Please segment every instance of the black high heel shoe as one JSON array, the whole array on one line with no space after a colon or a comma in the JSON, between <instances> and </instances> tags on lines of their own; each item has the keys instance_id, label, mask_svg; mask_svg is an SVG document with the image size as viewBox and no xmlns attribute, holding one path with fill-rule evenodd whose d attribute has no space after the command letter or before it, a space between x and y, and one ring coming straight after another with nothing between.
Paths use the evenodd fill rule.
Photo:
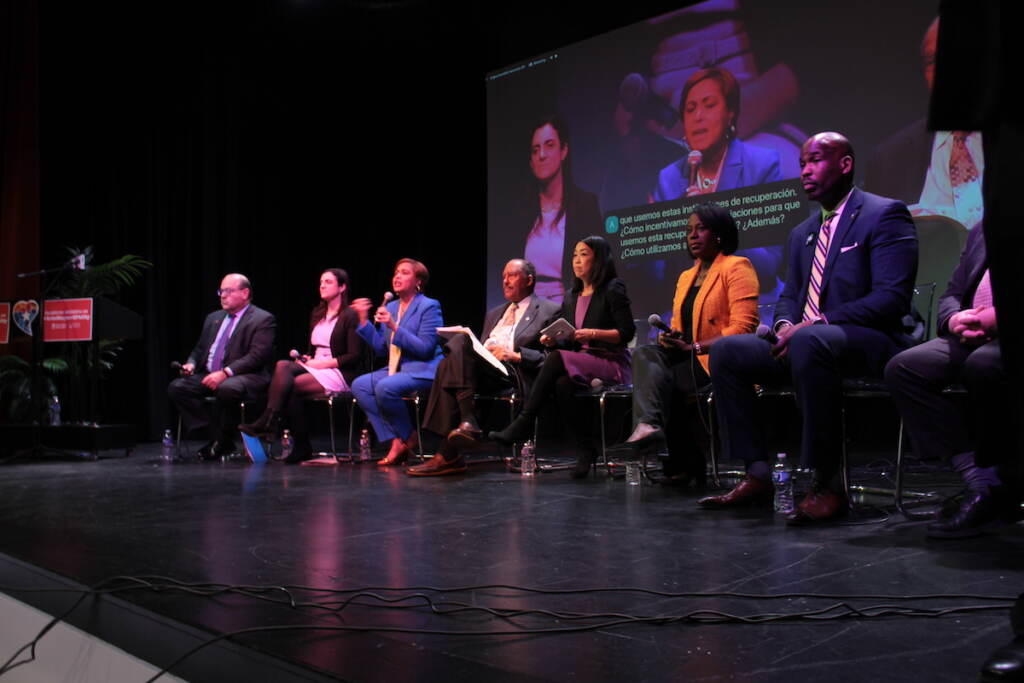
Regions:
<instances>
[{"instance_id":1,"label":"black high heel shoe","mask_svg":"<svg viewBox=\"0 0 1024 683\"><path fill-rule=\"evenodd\" d=\"M575 465L570 471L570 477L577 480L586 478L588 476L594 462L596 462L598 455L597 450L591 446L579 446L579 451Z\"/></svg>"},{"instance_id":2,"label":"black high heel shoe","mask_svg":"<svg viewBox=\"0 0 1024 683\"><path fill-rule=\"evenodd\" d=\"M520 415L510 424L503 430L489 432L489 438L504 445L509 445L526 440L532 436L533 427L532 423L534 419Z\"/></svg>"},{"instance_id":3,"label":"black high heel shoe","mask_svg":"<svg viewBox=\"0 0 1024 683\"><path fill-rule=\"evenodd\" d=\"M275 441L280 431L281 417L279 411L273 411L268 409L254 422L247 424L238 424L238 430L245 434L266 441Z\"/></svg>"}]
</instances>

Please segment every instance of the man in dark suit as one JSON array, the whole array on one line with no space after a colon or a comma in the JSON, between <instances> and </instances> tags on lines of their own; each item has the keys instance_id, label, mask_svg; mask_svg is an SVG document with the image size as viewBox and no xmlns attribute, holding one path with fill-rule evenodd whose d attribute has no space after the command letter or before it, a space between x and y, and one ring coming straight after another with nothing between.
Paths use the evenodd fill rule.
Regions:
<instances>
[{"instance_id":1,"label":"man in dark suit","mask_svg":"<svg viewBox=\"0 0 1024 683\"><path fill-rule=\"evenodd\" d=\"M711 376L724 453L747 463L747 477L730 492L698 501L705 508L731 507L770 498L773 491L765 444L755 416L755 384L792 380L802 418L802 452L804 463L815 468L813 487L790 518L790 523L799 524L829 519L846 512L847 504L838 481L841 446L841 389L843 375L881 375L888 359L911 343L903 328L903 316L909 312L917 265L917 241L911 217L904 203L866 193L854 187L854 151L849 141L839 133L825 132L810 137L800 151L801 178L807 197L820 203L823 210L791 231L787 246L789 261L786 283L775 310L775 343L769 344L753 335L737 335L718 341L710 353Z\"/></svg>"},{"instance_id":2,"label":"man in dark suit","mask_svg":"<svg viewBox=\"0 0 1024 683\"><path fill-rule=\"evenodd\" d=\"M981 224L971 231L959 263L939 303L938 338L896 354L886 366L885 377L905 423L914 451L920 456L940 456L962 475L968 492L956 512L928 525L927 535L934 538L960 538L978 535L984 528L999 521L1001 516L1016 501L1004 485L997 468L1013 464L1014 452L1006 447L1012 440L1011 429L1018 423L1002 362L983 231ZM945 386L959 382L968 390L967 411L962 410L954 399L942 393Z\"/></svg>"},{"instance_id":3,"label":"man in dark suit","mask_svg":"<svg viewBox=\"0 0 1024 683\"><path fill-rule=\"evenodd\" d=\"M407 473L412 476L436 476L466 471L466 463L458 450L477 445L482 435L476 416L474 394L480 391L495 391L516 385L522 394L527 391L543 360L540 331L556 318L560 308L558 304L533 294L536 278L534 264L522 259L513 259L505 265L502 276L503 294L508 303L497 306L486 314L482 337L484 345L510 372L506 376L473 351L471 340L466 334L456 334L447 343L447 357L439 364L425 413L424 426L431 431L445 436L436 455L426 463L408 468Z\"/></svg>"},{"instance_id":4,"label":"man in dark suit","mask_svg":"<svg viewBox=\"0 0 1024 683\"><path fill-rule=\"evenodd\" d=\"M229 274L224 277L217 292L221 303L221 310L209 314L204 323L198 342L181 369L181 376L170 383L167 394L183 417L189 432L197 430L209 431L213 425L219 431L209 436L213 439L199 450L200 459L212 459L233 452L235 427L240 421L237 409L238 402L256 400L265 395L270 380L276 329L276 321L273 315L251 303L252 289L249 280L242 274ZM203 399L212 395L217 397L211 425L211 416L204 406Z\"/></svg>"}]
</instances>

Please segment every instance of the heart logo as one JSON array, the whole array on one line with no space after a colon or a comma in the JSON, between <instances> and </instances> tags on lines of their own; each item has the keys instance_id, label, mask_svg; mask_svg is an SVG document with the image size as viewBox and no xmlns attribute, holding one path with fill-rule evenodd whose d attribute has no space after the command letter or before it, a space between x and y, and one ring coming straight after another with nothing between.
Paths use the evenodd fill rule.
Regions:
<instances>
[{"instance_id":1,"label":"heart logo","mask_svg":"<svg viewBox=\"0 0 1024 683\"><path fill-rule=\"evenodd\" d=\"M12 317L15 324L24 334L32 336L32 324L39 312L39 304L34 300L21 300L14 304Z\"/></svg>"}]
</instances>

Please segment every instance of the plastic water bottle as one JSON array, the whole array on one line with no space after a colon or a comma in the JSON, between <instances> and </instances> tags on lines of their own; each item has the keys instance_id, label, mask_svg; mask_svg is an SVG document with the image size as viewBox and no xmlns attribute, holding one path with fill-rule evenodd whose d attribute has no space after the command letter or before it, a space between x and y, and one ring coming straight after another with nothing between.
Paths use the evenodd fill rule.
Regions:
<instances>
[{"instance_id":1,"label":"plastic water bottle","mask_svg":"<svg viewBox=\"0 0 1024 683\"><path fill-rule=\"evenodd\" d=\"M626 484L630 486L641 486L641 475L640 462L636 460L630 460L625 463L625 472Z\"/></svg>"},{"instance_id":2,"label":"plastic water bottle","mask_svg":"<svg viewBox=\"0 0 1024 683\"><path fill-rule=\"evenodd\" d=\"M778 453L772 472L772 480L774 487L774 510L779 513L791 513L794 508L794 503L792 473L787 465L785 453Z\"/></svg>"},{"instance_id":3,"label":"plastic water bottle","mask_svg":"<svg viewBox=\"0 0 1024 683\"><path fill-rule=\"evenodd\" d=\"M371 450L370 439L368 429L362 429L359 440L359 461L364 462L371 460Z\"/></svg>"},{"instance_id":4,"label":"plastic water bottle","mask_svg":"<svg viewBox=\"0 0 1024 683\"><path fill-rule=\"evenodd\" d=\"M293 440L289 429L284 429L281 440L281 445L282 459L287 460L291 455L293 448Z\"/></svg>"},{"instance_id":5,"label":"plastic water bottle","mask_svg":"<svg viewBox=\"0 0 1024 683\"><path fill-rule=\"evenodd\" d=\"M165 462L172 462L175 458L175 452L176 448L171 429L165 429L162 439L161 446L161 459Z\"/></svg>"},{"instance_id":6,"label":"plastic water bottle","mask_svg":"<svg viewBox=\"0 0 1024 683\"><path fill-rule=\"evenodd\" d=\"M537 465L534 442L529 440L521 447L520 458L520 468L522 477L534 477L537 471Z\"/></svg>"},{"instance_id":7,"label":"plastic water bottle","mask_svg":"<svg viewBox=\"0 0 1024 683\"><path fill-rule=\"evenodd\" d=\"M58 395L53 395L50 401L48 411L48 415L49 425L58 426L62 424L61 419L61 407Z\"/></svg>"}]
</instances>

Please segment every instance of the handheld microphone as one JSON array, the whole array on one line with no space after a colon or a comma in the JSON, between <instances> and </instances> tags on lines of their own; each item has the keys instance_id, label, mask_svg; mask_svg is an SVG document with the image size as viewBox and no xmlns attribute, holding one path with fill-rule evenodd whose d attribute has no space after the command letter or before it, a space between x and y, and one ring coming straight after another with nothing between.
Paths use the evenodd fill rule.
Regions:
<instances>
[{"instance_id":1,"label":"handheld microphone","mask_svg":"<svg viewBox=\"0 0 1024 683\"><path fill-rule=\"evenodd\" d=\"M772 345L777 344L779 340L775 332L767 325L761 323L758 327L755 333L758 338L762 339Z\"/></svg>"},{"instance_id":2,"label":"handheld microphone","mask_svg":"<svg viewBox=\"0 0 1024 683\"><path fill-rule=\"evenodd\" d=\"M175 360L170 363L170 369L173 371L181 372L183 363Z\"/></svg>"},{"instance_id":3,"label":"handheld microphone","mask_svg":"<svg viewBox=\"0 0 1024 683\"><path fill-rule=\"evenodd\" d=\"M648 324L653 327L659 330L668 336L676 338L680 337L680 332L673 330L663 322L662 318L657 314L651 314L648 319Z\"/></svg>"},{"instance_id":4,"label":"handheld microphone","mask_svg":"<svg viewBox=\"0 0 1024 683\"><path fill-rule=\"evenodd\" d=\"M295 349L291 349L289 352L289 357L294 360L299 360L300 356L299 352Z\"/></svg>"},{"instance_id":5,"label":"handheld microphone","mask_svg":"<svg viewBox=\"0 0 1024 683\"><path fill-rule=\"evenodd\" d=\"M699 193L698 181L697 180L698 169L702 161L702 153L698 150L692 150L687 157L689 176L688 180L689 184L687 191L687 196L691 196Z\"/></svg>"},{"instance_id":6,"label":"handheld microphone","mask_svg":"<svg viewBox=\"0 0 1024 683\"><path fill-rule=\"evenodd\" d=\"M394 299L394 294L390 291L386 291L383 296L382 306L385 305Z\"/></svg>"}]
</instances>

